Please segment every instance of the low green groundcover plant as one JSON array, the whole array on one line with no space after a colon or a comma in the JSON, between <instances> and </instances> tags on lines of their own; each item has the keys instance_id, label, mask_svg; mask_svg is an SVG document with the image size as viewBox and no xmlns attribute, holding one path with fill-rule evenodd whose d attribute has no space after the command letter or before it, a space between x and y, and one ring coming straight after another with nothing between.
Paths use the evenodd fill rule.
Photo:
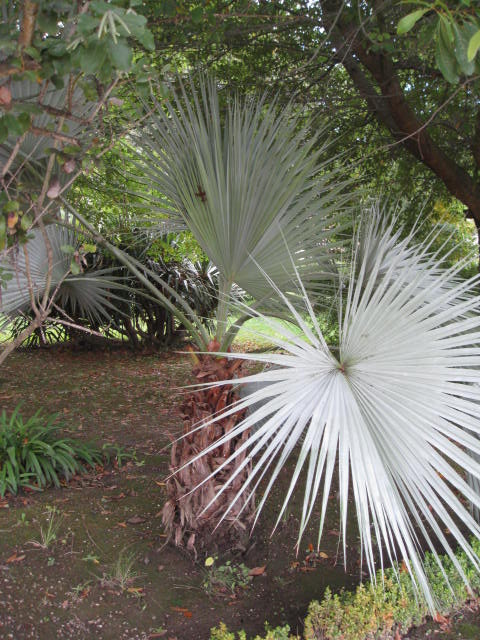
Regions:
<instances>
[{"instance_id":1,"label":"low green groundcover plant","mask_svg":"<svg viewBox=\"0 0 480 640\"><path fill-rule=\"evenodd\" d=\"M359 585L355 591L343 591L333 595L328 587L321 602L313 601L310 605L304 628L303 640L395 640L397 629L405 633L409 628L422 624L431 612L424 597L414 590L411 577L400 568L377 573L376 582ZM450 589L433 554L427 553L425 560L425 572L432 588L432 593L435 599L437 615L446 616L480 593L480 577L465 553L461 550L456 556L470 584L470 588L464 583L450 558L443 555L441 559ZM272 629L267 627L266 637L257 636L254 640L300 640L299 636L291 635L288 626ZM247 640L246 632L240 631L237 635L229 631L222 623L218 628L212 629L210 640ZM480 553L480 541L474 538L471 544L476 554Z\"/></svg>"},{"instance_id":2,"label":"low green groundcover plant","mask_svg":"<svg viewBox=\"0 0 480 640\"><path fill-rule=\"evenodd\" d=\"M56 415L45 416L39 411L27 419L22 418L19 405L10 416L3 410L0 416L0 498L8 492L15 494L23 487L38 489L53 485L58 487L62 478L68 481L74 475L98 464L103 464L104 458L101 451L91 444L81 443L69 438L61 437L59 433L61 425L55 423Z\"/></svg>"}]
</instances>

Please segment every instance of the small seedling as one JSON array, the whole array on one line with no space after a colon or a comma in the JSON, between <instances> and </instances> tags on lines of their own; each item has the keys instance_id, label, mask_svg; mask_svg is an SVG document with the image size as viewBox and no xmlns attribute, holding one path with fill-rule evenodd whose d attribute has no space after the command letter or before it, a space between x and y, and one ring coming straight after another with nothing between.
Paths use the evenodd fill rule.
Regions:
<instances>
[{"instance_id":1,"label":"small seedling","mask_svg":"<svg viewBox=\"0 0 480 640\"><path fill-rule=\"evenodd\" d=\"M98 564L101 562L100 561L97 555L92 554L88 554L82 558L83 561L88 562L93 562L94 564Z\"/></svg>"},{"instance_id":2,"label":"small seedling","mask_svg":"<svg viewBox=\"0 0 480 640\"><path fill-rule=\"evenodd\" d=\"M229 560L224 565L215 566L216 558L208 557L205 562L205 566L207 567L206 574L203 584L205 591L210 595L235 595L239 590L248 588L251 581L249 574L249 568L242 564L234 564Z\"/></svg>"},{"instance_id":3,"label":"small seedling","mask_svg":"<svg viewBox=\"0 0 480 640\"><path fill-rule=\"evenodd\" d=\"M47 521L46 526L40 526L40 530L39 539L30 540L29 543L43 549L47 549L57 540L59 531L63 523L63 517L56 507L47 507Z\"/></svg>"},{"instance_id":4,"label":"small seedling","mask_svg":"<svg viewBox=\"0 0 480 640\"><path fill-rule=\"evenodd\" d=\"M17 521L17 526L22 526L20 525L29 526L30 522L31 521L27 520L25 512L22 512L20 517Z\"/></svg>"},{"instance_id":5,"label":"small seedling","mask_svg":"<svg viewBox=\"0 0 480 640\"><path fill-rule=\"evenodd\" d=\"M121 589L123 593L129 586L139 575L134 567L137 560L137 554L126 549L122 549L119 554L117 559L112 564L109 570L105 572L101 580L103 585Z\"/></svg>"},{"instance_id":6,"label":"small seedling","mask_svg":"<svg viewBox=\"0 0 480 640\"><path fill-rule=\"evenodd\" d=\"M88 596L90 589L91 580L88 580L73 587L68 594L73 602L78 602L82 600Z\"/></svg>"}]
</instances>

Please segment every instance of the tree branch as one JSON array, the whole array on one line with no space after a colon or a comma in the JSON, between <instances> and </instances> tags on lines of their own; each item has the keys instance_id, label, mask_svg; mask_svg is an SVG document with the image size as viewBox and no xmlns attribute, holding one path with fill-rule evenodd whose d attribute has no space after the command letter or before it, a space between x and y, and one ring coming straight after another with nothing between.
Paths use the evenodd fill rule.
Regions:
<instances>
[{"instance_id":1,"label":"tree branch","mask_svg":"<svg viewBox=\"0 0 480 640\"><path fill-rule=\"evenodd\" d=\"M349 24L341 18L332 32L332 38L337 54L357 89L367 101L368 108L374 113L378 120L387 126L394 138L414 156L433 171L443 182L452 195L459 199L469 210L477 225L480 225L480 184L473 179L471 175L450 156L445 153L431 138L427 129L438 112L426 123L420 121L406 98L391 58L385 51L374 52L358 29L358 25ZM359 64L369 73L378 88L375 96L367 94L368 80L364 77L363 69L358 69ZM338 0L326 0L325 7L330 11L337 8Z\"/></svg>"},{"instance_id":2,"label":"tree branch","mask_svg":"<svg viewBox=\"0 0 480 640\"><path fill-rule=\"evenodd\" d=\"M26 47L31 45L33 40L36 18L38 10L38 3L30 0L24 0L23 5L23 11L19 41L20 48Z\"/></svg>"}]
</instances>

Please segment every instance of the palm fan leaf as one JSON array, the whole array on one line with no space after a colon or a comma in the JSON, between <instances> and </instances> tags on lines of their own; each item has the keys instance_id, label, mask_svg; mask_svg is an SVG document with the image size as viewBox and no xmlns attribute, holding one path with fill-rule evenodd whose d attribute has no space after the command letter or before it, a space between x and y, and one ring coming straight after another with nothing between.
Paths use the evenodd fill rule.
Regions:
<instances>
[{"instance_id":1,"label":"palm fan leaf","mask_svg":"<svg viewBox=\"0 0 480 640\"><path fill-rule=\"evenodd\" d=\"M71 115L62 116L61 134L66 137L56 150L60 153L70 139L73 146L78 148L94 135L94 123L89 123L89 118L94 114L95 104L87 101L82 90L76 87L70 97L67 88L57 89L48 80L41 84L28 80L20 80L11 82L10 88L14 102L31 116L31 126L22 137L10 136L0 146L0 169L5 166L18 143L19 147L10 166L7 177L12 186L18 185L24 189L27 183L30 188L42 186L48 158L54 145L52 134L58 128L59 114L66 113ZM57 155L55 171L62 184L68 179L68 175L60 169Z\"/></svg>"},{"instance_id":2,"label":"palm fan leaf","mask_svg":"<svg viewBox=\"0 0 480 640\"><path fill-rule=\"evenodd\" d=\"M89 320L103 323L110 318L109 310L116 309L114 302L119 298L118 293L127 288L122 283L122 278L114 275L115 269L102 269L84 272L76 275L69 273L72 256L64 248L78 247L79 241L76 232L59 225L48 225L46 230L53 257L50 294L58 287L57 302L63 309L67 306ZM25 255L21 246L17 255L11 255L0 263L1 268L7 273L11 273L11 278L1 292L0 311L6 318L6 322L19 314L28 312L31 307L31 301ZM33 233L33 237L26 245L29 261L29 270L34 298L40 300L45 290L49 263L46 242L37 228Z\"/></svg>"},{"instance_id":3,"label":"palm fan leaf","mask_svg":"<svg viewBox=\"0 0 480 640\"><path fill-rule=\"evenodd\" d=\"M319 142L319 134L314 135L300 124L291 107L280 110L275 105L267 106L264 100L244 99L237 96L226 96L226 114L222 112L215 80L201 81L199 91L190 84L188 98L184 87L173 99L159 106L148 128L137 135L135 145L142 153L137 165L143 178L137 178L159 193L158 211L186 224L227 284L235 283L258 299L271 292L271 288L259 272L257 262L283 290L291 285L292 272L286 246L290 247L305 282L325 276L331 277L331 264L327 257L326 244L333 239L338 229L341 209L346 197L341 195L344 185L332 182L332 172L325 178L319 158L326 145Z\"/></svg>"},{"instance_id":4,"label":"palm fan leaf","mask_svg":"<svg viewBox=\"0 0 480 640\"><path fill-rule=\"evenodd\" d=\"M466 499L478 510L480 497L463 478L466 471L479 485L480 423L478 404L480 400L480 299L476 292L480 280L478 276L462 283L457 277L464 264L432 273L422 244L406 252L393 245L387 255L371 261L369 269L360 260L360 250L355 254L352 275L343 296L339 295L339 345L334 350L327 345L305 292L304 297L308 323L292 306L287 297L277 291L301 331L300 337L281 322L261 316L281 337L272 339L283 353L271 354L233 354L229 356L275 365L258 374L236 381L239 385L255 383L258 389L226 412L252 407L254 411L210 449L257 425L243 446L232 455L255 459L253 471L237 495L256 487L263 479L266 484L260 510L291 453L298 452L291 481L281 512L285 508L303 470L306 475L300 537L317 503L321 506L319 545L334 473L338 470L341 529L345 546L349 497L352 491L362 549L371 577L375 576L375 545L383 567L385 554L390 561L403 559L417 586L433 609L434 605L422 563L424 546L429 547L439 563L438 548L442 546L463 578L467 580L445 532L447 528L478 570L480 564L468 541L468 532L480 537L480 527L462 502ZM246 462L237 465L236 476ZM223 463L213 475L223 471ZM236 479L230 476L227 487Z\"/></svg>"}]
</instances>

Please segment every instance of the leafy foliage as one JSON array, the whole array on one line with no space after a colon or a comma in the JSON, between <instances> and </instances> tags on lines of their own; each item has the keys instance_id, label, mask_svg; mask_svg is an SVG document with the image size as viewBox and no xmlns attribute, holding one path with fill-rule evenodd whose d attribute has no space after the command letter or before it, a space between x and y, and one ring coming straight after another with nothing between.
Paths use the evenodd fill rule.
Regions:
<instances>
[{"instance_id":1,"label":"leafy foliage","mask_svg":"<svg viewBox=\"0 0 480 640\"><path fill-rule=\"evenodd\" d=\"M413 29L422 18L432 18L430 30L434 38L436 48L435 53L436 62L442 74L447 81L454 84L459 82L462 76L470 76L480 73L480 58L477 54L480 48L480 11L471 0L452 3L436 0L426 6L422 2L422 8L417 9L403 17L399 22L397 28L398 34L402 35Z\"/></svg>"},{"instance_id":2,"label":"leafy foliage","mask_svg":"<svg viewBox=\"0 0 480 640\"><path fill-rule=\"evenodd\" d=\"M305 640L356 640L370 635L380 638L393 638L397 627L405 631L411 627L420 625L431 612L425 599L416 593L408 574L398 567L385 570L383 576L378 572L376 582L358 586L355 592L343 592L333 595L328 587L321 602L311 602L305 624ZM431 554L427 554L425 562L426 574L437 604L436 612L441 616L447 616L457 607L468 601L472 597L472 592L459 575L454 562L448 557L441 558L445 575L439 568L436 558ZM478 573L464 552L457 552L456 559L461 566L474 593L480 593L480 581ZM473 539L471 544L476 554L480 553L480 544L478 539Z\"/></svg>"},{"instance_id":3,"label":"leafy foliage","mask_svg":"<svg viewBox=\"0 0 480 640\"><path fill-rule=\"evenodd\" d=\"M408 574L403 568L396 566L377 573L376 581L359 585L355 591L344 591L334 594L328 586L321 601L311 601L306 619L303 636L304 640L363 640L367 638L376 638L380 640L394 640L397 636L396 630L407 632L410 628L422 624L431 612L425 599L416 592ZM427 552L425 564L427 576L437 604L436 615L440 617L447 617L458 607L468 602L472 596L472 592L459 575L454 563L449 557L442 557L442 563L445 573L440 570L435 556ZM480 592L480 577L467 555L459 550L455 556L464 571L475 596ZM298 640L298 636L290 636L288 627L278 628L267 632L266 640ZM231 633L223 623L217 628L212 629L210 640L236 640L236 633ZM480 555L480 541L474 538L471 543L475 552ZM243 640L247 638L245 631L239 631L237 640Z\"/></svg>"},{"instance_id":4,"label":"leafy foliage","mask_svg":"<svg viewBox=\"0 0 480 640\"><path fill-rule=\"evenodd\" d=\"M298 635L292 636L290 633L290 627L287 625L280 627L280 626L273 628L267 623L265 625L265 636L256 635L252 640L300 640ZM248 640L245 631L241 630L237 633L229 631L224 623L221 623L218 628L215 628L211 630L210 640L238 640Z\"/></svg>"},{"instance_id":5,"label":"leafy foliage","mask_svg":"<svg viewBox=\"0 0 480 640\"><path fill-rule=\"evenodd\" d=\"M139 267L147 279L161 290L163 282L184 299L205 326L210 327L218 301L218 270L207 260L192 261L180 253L175 253L175 241L173 236L164 239L158 238L152 241L147 238L143 240L137 238L134 244L126 247L130 256L134 256L139 261ZM121 297L116 304L116 310L111 313L112 331L107 329L106 336L119 334L133 346L170 344L184 329L176 319L174 314L152 295L142 282L132 274L114 257L105 252L103 258L103 264L122 273L125 288ZM175 303L171 295L165 290L165 294ZM161 278L160 282L156 281L155 277Z\"/></svg>"},{"instance_id":6,"label":"leafy foliage","mask_svg":"<svg viewBox=\"0 0 480 640\"><path fill-rule=\"evenodd\" d=\"M39 411L27 419L22 418L19 405L9 417L4 409L0 415L0 496L2 497L8 492L15 494L23 487L40 489L50 485L59 486L62 478L68 481L74 474L84 471L86 467L94 467L102 462L102 453L92 445L81 443L69 438L59 437L60 425L55 425L56 415L45 417Z\"/></svg>"}]
</instances>

